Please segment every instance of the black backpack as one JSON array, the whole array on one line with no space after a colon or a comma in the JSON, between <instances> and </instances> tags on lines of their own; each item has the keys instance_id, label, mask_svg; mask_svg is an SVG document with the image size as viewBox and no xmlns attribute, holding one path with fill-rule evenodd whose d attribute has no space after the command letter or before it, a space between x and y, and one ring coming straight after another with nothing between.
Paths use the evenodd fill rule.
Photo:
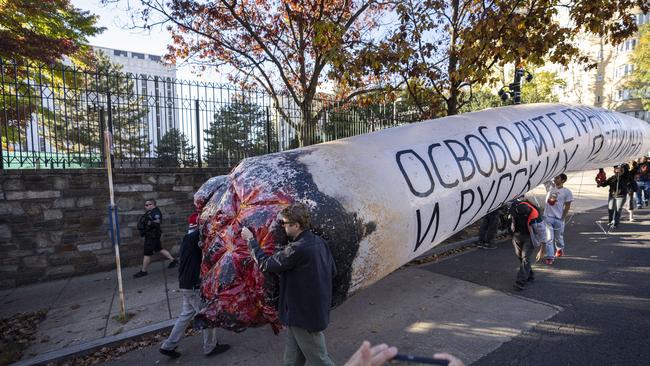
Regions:
<instances>
[{"instance_id":1,"label":"black backpack","mask_svg":"<svg viewBox=\"0 0 650 366\"><path fill-rule=\"evenodd\" d=\"M147 229L147 223L148 221L147 214L142 214L138 220L137 227L137 228L141 237L144 237L146 233Z\"/></svg>"}]
</instances>

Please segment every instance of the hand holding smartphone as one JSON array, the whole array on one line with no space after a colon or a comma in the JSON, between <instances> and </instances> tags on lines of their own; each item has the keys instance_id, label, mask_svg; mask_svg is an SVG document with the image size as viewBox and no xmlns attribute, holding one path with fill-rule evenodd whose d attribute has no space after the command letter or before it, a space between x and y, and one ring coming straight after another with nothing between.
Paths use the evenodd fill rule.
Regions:
<instances>
[{"instance_id":1,"label":"hand holding smartphone","mask_svg":"<svg viewBox=\"0 0 650 366\"><path fill-rule=\"evenodd\" d=\"M410 355L402 354L398 354L390 360L389 364L394 365L407 365L411 366L420 365L441 365L446 366L450 364L449 360L445 359L432 358L419 356Z\"/></svg>"}]
</instances>

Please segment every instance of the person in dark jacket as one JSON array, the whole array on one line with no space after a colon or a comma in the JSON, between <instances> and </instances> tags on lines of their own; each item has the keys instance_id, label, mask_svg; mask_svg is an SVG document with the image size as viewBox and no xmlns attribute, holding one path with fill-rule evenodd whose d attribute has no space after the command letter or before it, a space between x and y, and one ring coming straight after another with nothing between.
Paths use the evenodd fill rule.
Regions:
<instances>
[{"instance_id":1,"label":"person in dark jacket","mask_svg":"<svg viewBox=\"0 0 650 366\"><path fill-rule=\"evenodd\" d=\"M621 212L627 197L630 177L628 173L624 171L622 167L617 164L614 168L614 175L603 182L596 185L599 187L609 187L608 204L609 225L613 229L617 228L620 222Z\"/></svg>"},{"instance_id":2,"label":"person in dark jacket","mask_svg":"<svg viewBox=\"0 0 650 366\"><path fill-rule=\"evenodd\" d=\"M168 268L173 268L179 263L166 249L162 248L161 240L162 232L161 228L162 220L162 212L156 205L156 201L152 199L145 201L145 211L138 221L137 227L140 234L144 239L144 251L143 262L141 270L133 275L134 278L139 278L148 275L148 267L151 261L151 257L154 253L159 252L170 261Z\"/></svg>"},{"instance_id":3,"label":"person in dark jacket","mask_svg":"<svg viewBox=\"0 0 650 366\"><path fill-rule=\"evenodd\" d=\"M623 164L628 175L627 184L627 211L630 218L630 222L634 222L634 210L636 206L634 203L634 199L639 189L639 187L636 182L635 178L638 174L639 168L638 164L636 160L632 160L629 164Z\"/></svg>"},{"instance_id":4,"label":"person in dark jacket","mask_svg":"<svg viewBox=\"0 0 650 366\"><path fill-rule=\"evenodd\" d=\"M182 242L180 252L179 281L179 286L182 297L182 309L168 338L164 341L159 350L163 354L172 358L176 358L180 356L180 352L176 351L176 347L193 317L200 311L202 304L200 292L201 281L200 276L200 268L202 260L202 252L200 246L200 232L198 229L198 214L194 213L188 219L189 229ZM212 356L226 351L231 347L226 344L218 344L216 337L216 328L211 328L202 330L203 336L203 351L206 356Z\"/></svg>"},{"instance_id":5,"label":"person in dark jacket","mask_svg":"<svg viewBox=\"0 0 650 366\"><path fill-rule=\"evenodd\" d=\"M520 262L520 265L514 286L518 290L523 290L527 283L534 281L534 273L532 269L532 259L534 248L531 238L531 234L529 230L530 224L533 220L541 220L541 216L538 208L530 203L523 196L512 201L510 206L509 213L511 217L511 229L513 233L513 245L517 256ZM551 259L547 264L553 264Z\"/></svg>"},{"instance_id":6,"label":"person in dark jacket","mask_svg":"<svg viewBox=\"0 0 650 366\"><path fill-rule=\"evenodd\" d=\"M287 235L294 239L284 249L270 256L263 251L249 228L242 228L241 237L247 241L252 256L262 272L276 273L280 276L279 313L280 321L288 328L284 354L284 365L302 365L306 362L311 365L335 365L328 354L323 332L329 324L329 317L332 300L332 280L337 270L327 243L320 237L310 231L310 213L306 206L298 203L284 208L278 217Z\"/></svg>"},{"instance_id":7,"label":"person in dark jacket","mask_svg":"<svg viewBox=\"0 0 650 366\"><path fill-rule=\"evenodd\" d=\"M648 199L650 196L650 162L648 162L648 157L645 156L640 159L637 168L634 172L634 180L638 188L636 192L636 207L639 209L643 207L648 205Z\"/></svg>"}]
</instances>

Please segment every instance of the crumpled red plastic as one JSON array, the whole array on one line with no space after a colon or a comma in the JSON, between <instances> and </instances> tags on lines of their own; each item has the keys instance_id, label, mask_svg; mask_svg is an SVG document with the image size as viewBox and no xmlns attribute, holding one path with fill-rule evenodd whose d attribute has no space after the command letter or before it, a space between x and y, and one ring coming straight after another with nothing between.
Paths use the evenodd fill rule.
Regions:
<instances>
[{"instance_id":1,"label":"crumpled red plastic","mask_svg":"<svg viewBox=\"0 0 650 366\"><path fill-rule=\"evenodd\" d=\"M201 212L199 223L202 235L201 245L204 256L201 268L202 283L201 292L207 306L197 315L196 320L200 327L218 327L237 332L253 327L270 324L276 335L281 328L277 312L278 280L277 275L261 273L251 255L246 242L239 236L244 225L249 227L266 253L270 255L286 240L283 229L276 222L276 215L293 201L290 195L277 190L273 191L262 182L256 183L247 182L244 174L239 176L215 177L207 181L199 190L195 196L195 205Z\"/></svg>"}]
</instances>

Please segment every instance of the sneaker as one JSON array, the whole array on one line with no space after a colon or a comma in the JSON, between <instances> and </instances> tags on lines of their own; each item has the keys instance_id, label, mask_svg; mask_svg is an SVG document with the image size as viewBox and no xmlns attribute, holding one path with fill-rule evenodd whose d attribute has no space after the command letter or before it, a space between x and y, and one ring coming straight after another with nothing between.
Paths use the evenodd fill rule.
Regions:
<instances>
[{"instance_id":1,"label":"sneaker","mask_svg":"<svg viewBox=\"0 0 650 366\"><path fill-rule=\"evenodd\" d=\"M175 259L173 260L169 263L168 268L171 269L177 266L179 262L178 263L178 259Z\"/></svg>"},{"instance_id":2,"label":"sneaker","mask_svg":"<svg viewBox=\"0 0 650 366\"><path fill-rule=\"evenodd\" d=\"M482 241L477 241L475 244L476 247L481 248L484 244L484 242Z\"/></svg>"},{"instance_id":3,"label":"sneaker","mask_svg":"<svg viewBox=\"0 0 650 366\"><path fill-rule=\"evenodd\" d=\"M546 258L545 260L544 258L544 263L548 265L552 265L554 263L554 259L552 258Z\"/></svg>"},{"instance_id":4,"label":"sneaker","mask_svg":"<svg viewBox=\"0 0 650 366\"><path fill-rule=\"evenodd\" d=\"M204 355L207 356L211 356L219 354L225 352L229 349L230 349L230 345L226 344L218 344L208 353Z\"/></svg>"},{"instance_id":5,"label":"sneaker","mask_svg":"<svg viewBox=\"0 0 650 366\"><path fill-rule=\"evenodd\" d=\"M642 207L642 205L637 205L636 207L637 209L641 209Z\"/></svg>"},{"instance_id":6,"label":"sneaker","mask_svg":"<svg viewBox=\"0 0 650 366\"><path fill-rule=\"evenodd\" d=\"M141 270L132 276L134 277L132 278L140 278L145 276L148 275L148 272L145 272Z\"/></svg>"},{"instance_id":7,"label":"sneaker","mask_svg":"<svg viewBox=\"0 0 650 366\"><path fill-rule=\"evenodd\" d=\"M181 356L181 353L175 350L176 349L171 350L167 350L162 348L159 348L159 352L162 354L171 358L177 358Z\"/></svg>"},{"instance_id":8,"label":"sneaker","mask_svg":"<svg viewBox=\"0 0 650 366\"><path fill-rule=\"evenodd\" d=\"M562 257L563 255L563 249L557 249L555 255L557 257Z\"/></svg>"},{"instance_id":9,"label":"sneaker","mask_svg":"<svg viewBox=\"0 0 650 366\"><path fill-rule=\"evenodd\" d=\"M524 290L525 283L517 281L516 281L513 286L516 290L520 290L518 291Z\"/></svg>"},{"instance_id":10,"label":"sneaker","mask_svg":"<svg viewBox=\"0 0 650 366\"><path fill-rule=\"evenodd\" d=\"M488 250L498 249L497 248L496 246L492 244L487 242L483 242L480 246L477 246L481 249Z\"/></svg>"},{"instance_id":11,"label":"sneaker","mask_svg":"<svg viewBox=\"0 0 650 366\"><path fill-rule=\"evenodd\" d=\"M534 282L535 280L535 276L533 275L529 275L529 278L528 276L527 282Z\"/></svg>"}]
</instances>

